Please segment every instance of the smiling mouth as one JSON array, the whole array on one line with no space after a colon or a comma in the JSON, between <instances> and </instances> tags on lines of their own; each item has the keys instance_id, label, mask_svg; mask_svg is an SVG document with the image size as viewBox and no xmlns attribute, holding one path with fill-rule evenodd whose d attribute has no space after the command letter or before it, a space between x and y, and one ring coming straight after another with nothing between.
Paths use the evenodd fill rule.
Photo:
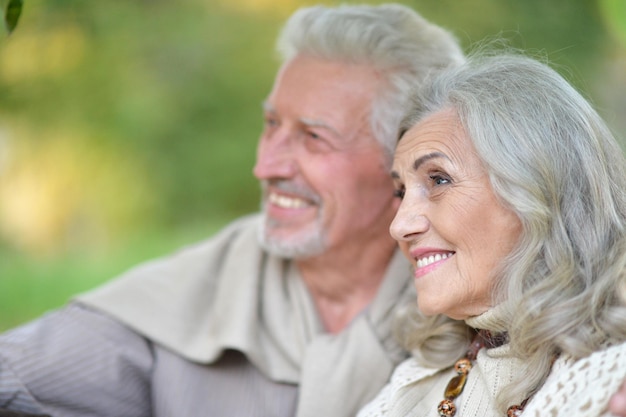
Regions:
<instances>
[{"instance_id":1,"label":"smiling mouth","mask_svg":"<svg viewBox=\"0 0 626 417\"><path fill-rule=\"evenodd\" d=\"M268 201L272 204L279 207L289 209L295 209L304 208L310 206L311 204L310 202L304 199L295 197L289 197L281 194L273 193L268 194Z\"/></svg>"},{"instance_id":2,"label":"smiling mouth","mask_svg":"<svg viewBox=\"0 0 626 417\"><path fill-rule=\"evenodd\" d=\"M439 253L421 258L417 259L416 264L417 269L425 267L435 263L453 256L456 252L451 252L447 253Z\"/></svg>"}]
</instances>

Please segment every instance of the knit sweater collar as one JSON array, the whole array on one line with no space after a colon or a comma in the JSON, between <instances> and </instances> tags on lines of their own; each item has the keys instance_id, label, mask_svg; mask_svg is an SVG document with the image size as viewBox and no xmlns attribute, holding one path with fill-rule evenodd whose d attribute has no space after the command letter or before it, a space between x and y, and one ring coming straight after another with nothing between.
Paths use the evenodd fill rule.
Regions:
<instances>
[{"instance_id":1,"label":"knit sweater collar","mask_svg":"<svg viewBox=\"0 0 626 417\"><path fill-rule=\"evenodd\" d=\"M509 316L510 312L506 303L501 303L479 315L470 317L465 320L466 324L473 328L483 330L487 330L498 333L504 332L508 330L508 323L510 323Z\"/></svg>"}]
</instances>

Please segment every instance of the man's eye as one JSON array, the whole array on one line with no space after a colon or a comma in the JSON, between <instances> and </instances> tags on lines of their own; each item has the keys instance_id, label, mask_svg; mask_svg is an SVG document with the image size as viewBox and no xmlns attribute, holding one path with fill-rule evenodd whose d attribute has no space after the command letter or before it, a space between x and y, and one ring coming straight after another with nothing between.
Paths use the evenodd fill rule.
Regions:
<instances>
[{"instance_id":1,"label":"man's eye","mask_svg":"<svg viewBox=\"0 0 626 417\"><path fill-rule=\"evenodd\" d=\"M400 198L400 199L404 198L405 194L405 189L403 188L399 188L395 190L394 191L394 197Z\"/></svg>"},{"instance_id":2,"label":"man's eye","mask_svg":"<svg viewBox=\"0 0 626 417\"><path fill-rule=\"evenodd\" d=\"M318 139L320 139L320 137L317 133L310 131L308 131L307 134L309 138L317 140Z\"/></svg>"}]
</instances>

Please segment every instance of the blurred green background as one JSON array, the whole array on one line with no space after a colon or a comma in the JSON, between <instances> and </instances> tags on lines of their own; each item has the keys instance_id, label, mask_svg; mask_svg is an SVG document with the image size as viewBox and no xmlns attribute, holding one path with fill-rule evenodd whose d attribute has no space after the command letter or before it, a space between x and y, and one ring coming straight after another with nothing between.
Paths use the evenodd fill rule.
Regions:
<instances>
[{"instance_id":1,"label":"blurred green background","mask_svg":"<svg viewBox=\"0 0 626 417\"><path fill-rule=\"evenodd\" d=\"M261 124L261 103L270 88L278 65L272 47L281 23L295 8L315 3L295 0L112 0L92 2L81 0L25 0L21 20L13 35L0 34L0 331L65 303L72 294L89 289L138 262L168 252L207 236L235 217L257 210L259 193L251 171ZM418 0L401 2L414 7L428 19L453 31L465 48L486 37L504 37L510 44L545 56L594 103L620 138L626 127L626 0Z\"/></svg>"}]
</instances>

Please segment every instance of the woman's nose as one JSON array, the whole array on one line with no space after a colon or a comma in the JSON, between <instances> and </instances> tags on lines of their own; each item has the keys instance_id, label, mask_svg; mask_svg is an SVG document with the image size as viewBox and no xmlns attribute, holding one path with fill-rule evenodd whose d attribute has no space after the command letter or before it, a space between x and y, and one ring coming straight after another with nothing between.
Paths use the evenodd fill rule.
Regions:
<instances>
[{"instance_id":1,"label":"woman's nose","mask_svg":"<svg viewBox=\"0 0 626 417\"><path fill-rule=\"evenodd\" d=\"M419 198L409 198L405 197L402 201L390 226L390 234L397 242L412 240L426 232L430 225L425 208L426 203Z\"/></svg>"}]
</instances>

